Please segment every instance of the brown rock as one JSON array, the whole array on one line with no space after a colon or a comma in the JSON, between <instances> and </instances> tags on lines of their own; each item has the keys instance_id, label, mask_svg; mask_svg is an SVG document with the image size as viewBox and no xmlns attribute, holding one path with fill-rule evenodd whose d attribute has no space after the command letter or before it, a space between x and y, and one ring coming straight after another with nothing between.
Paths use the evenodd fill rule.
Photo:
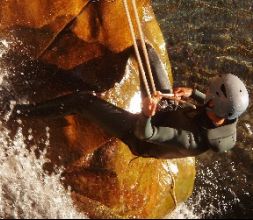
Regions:
<instances>
[{"instance_id":1,"label":"brown rock","mask_svg":"<svg viewBox=\"0 0 253 220\"><path fill-rule=\"evenodd\" d=\"M31 56L46 65L53 64L59 73L57 80L48 84L42 91L35 86L33 87L37 95L29 99L41 100L43 96L49 99L65 93L71 92L70 86L63 86L71 83L69 78L76 67L81 64L81 81L105 92L103 98L120 107L127 109L133 96L139 91L139 73L133 54L128 48L132 46L132 42L126 18L121 0L103 0L95 2L82 0L46 0L20 1L10 0L4 2L0 9L1 21L0 29L1 35L10 36L10 31L23 42L13 49L25 48ZM189 158L177 160L164 160L137 158L131 153L127 146L81 116L67 116L61 124L48 120L34 124L35 128L43 127L44 123L51 127L51 145L48 150L48 156L54 164L66 166L64 183L71 186L73 190L73 198L78 205L79 209L87 212L89 216L94 218L104 216L112 218L119 216L133 218L155 218L162 217L175 208L176 202L181 202L186 200L192 192L195 174L194 158ZM164 41L149 0L139 0L137 3L146 40L157 50L172 80L171 68L168 58ZM44 81L39 72L38 79L32 82ZM27 127L31 126L32 122L28 120ZM48 71L48 83L50 80L50 71Z\"/></svg>"}]
</instances>

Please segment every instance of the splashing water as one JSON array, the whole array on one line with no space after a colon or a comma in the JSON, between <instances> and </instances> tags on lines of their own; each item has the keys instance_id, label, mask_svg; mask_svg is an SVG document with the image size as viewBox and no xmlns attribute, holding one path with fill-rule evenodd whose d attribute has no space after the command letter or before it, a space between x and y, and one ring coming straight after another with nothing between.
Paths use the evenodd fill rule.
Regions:
<instances>
[{"instance_id":1,"label":"splashing water","mask_svg":"<svg viewBox=\"0 0 253 220\"><path fill-rule=\"evenodd\" d=\"M207 165L203 163L198 164L199 168L196 180L195 190L192 196L189 200L186 205L192 208L194 213L196 213L203 218L216 218L222 216L231 217L235 217L235 213L238 211L236 207L245 205L241 198L251 200L250 197L248 182L246 175L242 173L239 174L239 169L235 163L230 161L226 162L217 160L212 163Z\"/></svg>"},{"instance_id":2,"label":"splashing water","mask_svg":"<svg viewBox=\"0 0 253 220\"><path fill-rule=\"evenodd\" d=\"M5 40L0 40L0 58L2 58L2 57L6 52L7 48L8 49L10 42L9 42Z\"/></svg>"},{"instance_id":3,"label":"splashing water","mask_svg":"<svg viewBox=\"0 0 253 220\"><path fill-rule=\"evenodd\" d=\"M49 218L53 219L60 218L65 219L88 218L76 211L70 194L70 190L66 190L61 183L61 169L56 170L54 174L49 175L43 170L43 166L47 161L45 154L47 152L41 152L40 156L36 157L35 152L36 146L29 146L29 151L24 141L27 138L22 135L22 128L19 128L14 138L11 138L9 133L0 120L0 218L20 218L24 219L39 218ZM0 39L0 59L8 50L9 46L9 42ZM5 84L5 77L8 77L8 72L2 65L0 69L1 75L0 85ZM49 128L45 130L48 139L44 144L49 144ZM33 137L28 136L28 139Z\"/></svg>"},{"instance_id":4,"label":"splashing water","mask_svg":"<svg viewBox=\"0 0 253 220\"><path fill-rule=\"evenodd\" d=\"M45 157L45 152L37 159L34 150L28 151L24 142L24 137L20 128L12 141L11 140L6 129L2 127L0 135L0 143L1 147L0 154L0 218L20 218L24 219L31 218L72 218L83 218L85 217L76 211L71 199L69 191L65 190L60 182L61 176L61 170L56 171L56 173L52 175L45 173L43 169L43 164L47 161Z\"/></svg>"},{"instance_id":5,"label":"splashing water","mask_svg":"<svg viewBox=\"0 0 253 220\"><path fill-rule=\"evenodd\" d=\"M164 219L201 219L201 216L197 214L194 213L194 210L185 203L181 203L183 204L179 204L177 208L170 214L165 217Z\"/></svg>"},{"instance_id":6,"label":"splashing water","mask_svg":"<svg viewBox=\"0 0 253 220\"><path fill-rule=\"evenodd\" d=\"M242 198L246 199L251 202L251 196L247 189L249 188L248 183L247 177L243 174L238 175L238 169L235 163L229 161L225 166L231 168L226 170L224 168L224 162L218 161L214 161L211 165L207 165L201 162L198 166L198 170L196 180L195 188L193 194L190 199L186 202L178 206L177 209L167 216L166 215L165 219L201 219L218 218L221 216L231 217L235 217L234 212L237 212L235 208L239 205L243 206L241 199ZM238 185L240 185L240 190L238 190Z\"/></svg>"}]
</instances>

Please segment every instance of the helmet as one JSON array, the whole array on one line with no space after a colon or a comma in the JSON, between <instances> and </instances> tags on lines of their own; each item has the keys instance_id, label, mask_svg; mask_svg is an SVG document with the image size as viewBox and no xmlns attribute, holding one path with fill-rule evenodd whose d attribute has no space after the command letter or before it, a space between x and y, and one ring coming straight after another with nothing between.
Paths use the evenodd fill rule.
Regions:
<instances>
[{"instance_id":1,"label":"helmet","mask_svg":"<svg viewBox=\"0 0 253 220\"><path fill-rule=\"evenodd\" d=\"M243 82L236 76L232 74L223 74L216 77L211 80L206 94L206 98L205 102L208 103L211 99L214 105L212 109L208 107L208 110L214 111L217 116L231 120L236 118L240 116L247 108L249 103L249 95L247 90Z\"/></svg>"}]
</instances>

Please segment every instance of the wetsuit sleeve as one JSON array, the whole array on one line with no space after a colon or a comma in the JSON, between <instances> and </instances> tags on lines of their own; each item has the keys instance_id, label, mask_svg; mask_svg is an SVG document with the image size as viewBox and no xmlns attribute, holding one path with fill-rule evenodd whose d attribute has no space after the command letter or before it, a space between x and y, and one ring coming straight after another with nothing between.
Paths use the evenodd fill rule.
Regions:
<instances>
[{"instance_id":1,"label":"wetsuit sleeve","mask_svg":"<svg viewBox=\"0 0 253 220\"><path fill-rule=\"evenodd\" d=\"M197 89L193 89L193 94L192 92L191 98L192 98L198 102L204 104L206 97L206 95L198 90Z\"/></svg>"},{"instance_id":2,"label":"wetsuit sleeve","mask_svg":"<svg viewBox=\"0 0 253 220\"><path fill-rule=\"evenodd\" d=\"M142 140L145 140L151 138L153 134L153 128L151 124L151 117L147 117L142 113L141 113L136 123L135 129L134 132L136 136L137 137Z\"/></svg>"},{"instance_id":3,"label":"wetsuit sleeve","mask_svg":"<svg viewBox=\"0 0 253 220\"><path fill-rule=\"evenodd\" d=\"M135 129L134 132L136 136L137 137L142 140L154 141L163 142L170 140L174 138L176 133L176 129L169 127L161 127L153 126L151 122L151 118L149 117L147 117L143 114L141 114L136 123Z\"/></svg>"},{"instance_id":4,"label":"wetsuit sleeve","mask_svg":"<svg viewBox=\"0 0 253 220\"><path fill-rule=\"evenodd\" d=\"M188 114L184 114L183 109L182 111L178 110L179 111L174 111L160 115L154 120L150 118L146 117L142 114L139 117L136 122L134 132L136 137L141 140L143 144L136 147L135 150L139 155L147 157L163 158L170 159L175 158L179 158L198 155L208 150L208 143L205 138L203 138L200 131L201 129L195 121L195 117L188 117ZM167 122L160 121L163 117ZM146 146L148 145L144 143L153 144Z\"/></svg>"}]
</instances>

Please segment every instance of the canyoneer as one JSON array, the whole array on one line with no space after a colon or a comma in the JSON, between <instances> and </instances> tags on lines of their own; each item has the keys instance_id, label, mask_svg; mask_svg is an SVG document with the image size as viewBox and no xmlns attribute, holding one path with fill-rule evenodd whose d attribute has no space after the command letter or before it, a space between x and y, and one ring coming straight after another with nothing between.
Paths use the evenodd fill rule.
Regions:
<instances>
[{"instance_id":1,"label":"canyoneer","mask_svg":"<svg viewBox=\"0 0 253 220\"><path fill-rule=\"evenodd\" d=\"M236 127L239 116L247 109L249 102L249 95L245 85L238 77L232 74L221 74L210 80L207 91L205 94L194 88L182 87L175 88L173 90L165 68L158 54L151 44L145 41L136 8L133 4L134 12L139 34L139 39L137 39L126 0L123 0L129 25L129 29L133 40L133 46L138 63L140 75L142 98L142 112L138 114L133 114L110 103L104 100L96 92L84 91L78 92L60 97L40 103L27 105L17 104L13 111L12 118L14 119L21 117L62 117L67 115L78 114L91 121L97 124L107 132L121 140L127 145L134 155L145 157L164 158L168 159L179 158L198 155L210 149L220 152L228 151L234 147L236 143ZM193 99L199 103L197 106L190 104L184 99ZM177 103L181 103L179 108Z\"/></svg>"}]
</instances>

